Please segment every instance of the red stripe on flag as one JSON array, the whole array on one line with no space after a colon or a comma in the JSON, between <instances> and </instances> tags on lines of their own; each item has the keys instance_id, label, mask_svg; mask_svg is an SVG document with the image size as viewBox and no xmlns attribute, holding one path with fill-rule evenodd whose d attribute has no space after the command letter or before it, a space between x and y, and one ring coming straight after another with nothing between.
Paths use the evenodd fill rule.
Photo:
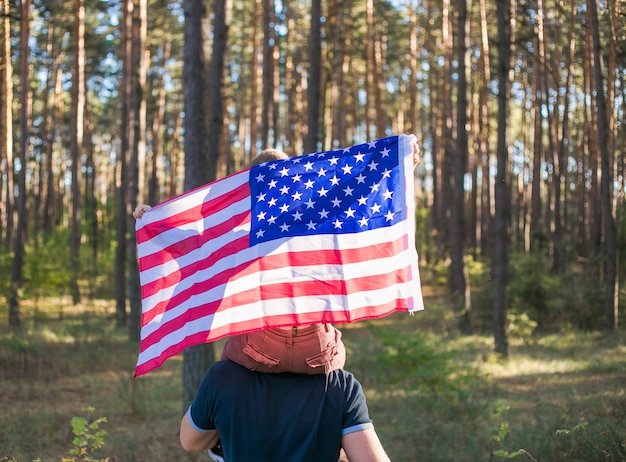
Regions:
<instances>
[{"instance_id":1,"label":"red stripe on flag","mask_svg":"<svg viewBox=\"0 0 626 462\"><path fill-rule=\"evenodd\" d=\"M222 222L210 228L205 229L200 234L195 234L175 242L163 248L161 252L156 253L142 257L139 261L141 271L145 271L156 266L175 260L191 252L200 248L212 240L224 235L236 227L248 224L250 223L250 212L248 211L233 216ZM185 234L185 231L181 231L180 234Z\"/></svg>"},{"instance_id":2,"label":"red stripe on flag","mask_svg":"<svg viewBox=\"0 0 626 462\"><path fill-rule=\"evenodd\" d=\"M268 301L273 299L321 296L322 304L324 295L342 296L407 282L410 277L410 266L404 270L347 280L328 280L321 283L317 281L288 282L277 284L270 284L243 292L189 309L179 316L167 322L161 323L158 330L142 339L140 351L144 351L151 346L159 342L166 336L183 328L186 323L209 316L223 310L238 306L254 303L261 300ZM333 319L339 318L343 323L354 319L354 315L342 311L341 315L333 314ZM262 318L258 318L259 328L268 324ZM209 340L217 340L212 331ZM222 336L238 332L231 330ZM297 299L293 303L297 305ZM322 311L326 317L326 311ZM247 322L258 322L252 320Z\"/></svg>"},{"instance_id":3,"label":"red stripe on flag","mask_svg":"<svg viewBox=\"0 0 626 462\"><path fill-rule=\"evenodd\" d=\"M142 315L142 326L147 324L157 316L183 303L192 297L225 283L256 272L280 268L322 265L342 265L383 258L392 255L398 254L406 248L406 241L403 237L394 241L355 249L341 250L337 249L293 252L266 256L231 268L203 281L199 281L187 289L181 291L169 298L158 303ZM155 281L144 285L142 291L143 299L165 288L173 286L194 273L210 267L218 260L245 248L247 240L242 238L228 246L218 250L208 258L190 267L186 267Z\"/></svg>"},{"instance_id":4,"label":"red stripe on flag","mask_svg":"<svg viewBox=\"0 0 626 462\"><path fill-rule=\"evenodd\" d=\"M248 248L248 237L244 236L233 241L222 247L217 249L203 259L197 261L193 264L185 266L179 270L170 273L160 278L153 281L144 283L142 287L142 298L146 298L153 295L162 289L170 287L200 271L207 269L214 265L217 261L234 254L244 249Z\"/></svg>"},{"instance_id":5,"label":"red stripe on flag","mask_svg":"<svg viewBox=\"0 0 626 462\"><path fill-rule=\"evenodd\" d=\"M185 210L152 223L137 230L137 243L141 244L157 236L163 232L192 222L201 221L225 208L229 205L250 196L250 191L249 184L246 182L231 190L226 191L222 194L198 205Z\"/></svg>"}]
</instances>

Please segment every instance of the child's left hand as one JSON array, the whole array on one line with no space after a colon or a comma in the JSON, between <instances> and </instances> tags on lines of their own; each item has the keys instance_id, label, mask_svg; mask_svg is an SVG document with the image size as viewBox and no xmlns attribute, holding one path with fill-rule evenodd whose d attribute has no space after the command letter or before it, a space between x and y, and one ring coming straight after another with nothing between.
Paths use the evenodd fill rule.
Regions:
<instances>
[{"instance_id":1,"label":"child's left hand","mask_svg":"<svg viewBox=\"0 0 626 462\"><path fill-rule=\"evenodd\" d=\"M151 206L145 204L141 204L136 207L136 208L133 213L133 218L137 219L141 218L145 212L151 209Z\"/></svg>"}]
</instances>

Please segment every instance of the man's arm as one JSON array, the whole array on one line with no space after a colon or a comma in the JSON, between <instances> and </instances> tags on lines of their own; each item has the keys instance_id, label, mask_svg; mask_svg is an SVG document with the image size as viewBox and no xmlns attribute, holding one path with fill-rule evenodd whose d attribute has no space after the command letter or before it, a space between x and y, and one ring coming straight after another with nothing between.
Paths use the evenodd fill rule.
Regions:
<instances>
[{"instance_id":1,"label":"man's arm","mask_svg":"<svg viewBox=\"0 0 626 462\"><path fill-rule=\"evenodd\" d=\"M199 431L193 427L188 415L189 411L187 411L181 420L180 431L180 441L183 448L187 451L206 451L215 446L219 439L219 435L217 430Z\"/></svg>"},{"instance_id":2,"label":"man's arm","mask_svg":"<svg viewBox=\"0 0 626 462\"><path fill-rule=\"evenodd\" d=\"M342 436L342 446L350 462L391 462L385 451L373 427L366 429L346 434Z\"/></svg>"}]
</instances>

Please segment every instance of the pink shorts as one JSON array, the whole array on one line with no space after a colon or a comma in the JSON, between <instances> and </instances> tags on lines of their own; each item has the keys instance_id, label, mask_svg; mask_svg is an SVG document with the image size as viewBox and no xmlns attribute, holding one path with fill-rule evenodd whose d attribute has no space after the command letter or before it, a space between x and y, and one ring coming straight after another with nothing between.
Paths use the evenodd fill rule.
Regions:
<instances>
[{"instance_id":1,"label":"pink shorts","mask_svg":"<svg viewBox=\"0 0 626 462\"><path fill-rule=\"evenodd\" d=\"M326 373L335 369L344 368L346 355L345 347L341 339L341 332L329 324L316 324L289 329L272 328L229 337L225 345L221 356L222 360L230 360L254 371L274 373L289 372L313 375Z\"/></svg>"}]
</instances>

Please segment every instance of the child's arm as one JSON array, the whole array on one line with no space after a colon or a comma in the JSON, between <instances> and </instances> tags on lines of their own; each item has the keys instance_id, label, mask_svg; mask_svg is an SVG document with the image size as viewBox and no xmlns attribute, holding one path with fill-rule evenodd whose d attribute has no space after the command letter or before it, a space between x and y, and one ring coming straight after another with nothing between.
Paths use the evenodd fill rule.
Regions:
<instances>
[{"instance_id":1,"label":"child's arm","mask_svg":"<svg viewBox=\"0 0 626 462\"><path fill-rule=\"evenodd\" d=\"M420 160L420 148L416 138L415 140L414 140L412 148L414 165L415 168L417 166Z\"/></svg>"},{"instance_id":2,"label":"child's arm","mask_svg":"<svg viewBox=\"0 0 626 462\"><path fill-rule=\"evenodd\" d=\"M142 217L144 213L150 209L151 209L151 206L145 204L141 204L136 207L136 208L133 213L133 218L138 219Z\"/></svg>"}]
</instances>

